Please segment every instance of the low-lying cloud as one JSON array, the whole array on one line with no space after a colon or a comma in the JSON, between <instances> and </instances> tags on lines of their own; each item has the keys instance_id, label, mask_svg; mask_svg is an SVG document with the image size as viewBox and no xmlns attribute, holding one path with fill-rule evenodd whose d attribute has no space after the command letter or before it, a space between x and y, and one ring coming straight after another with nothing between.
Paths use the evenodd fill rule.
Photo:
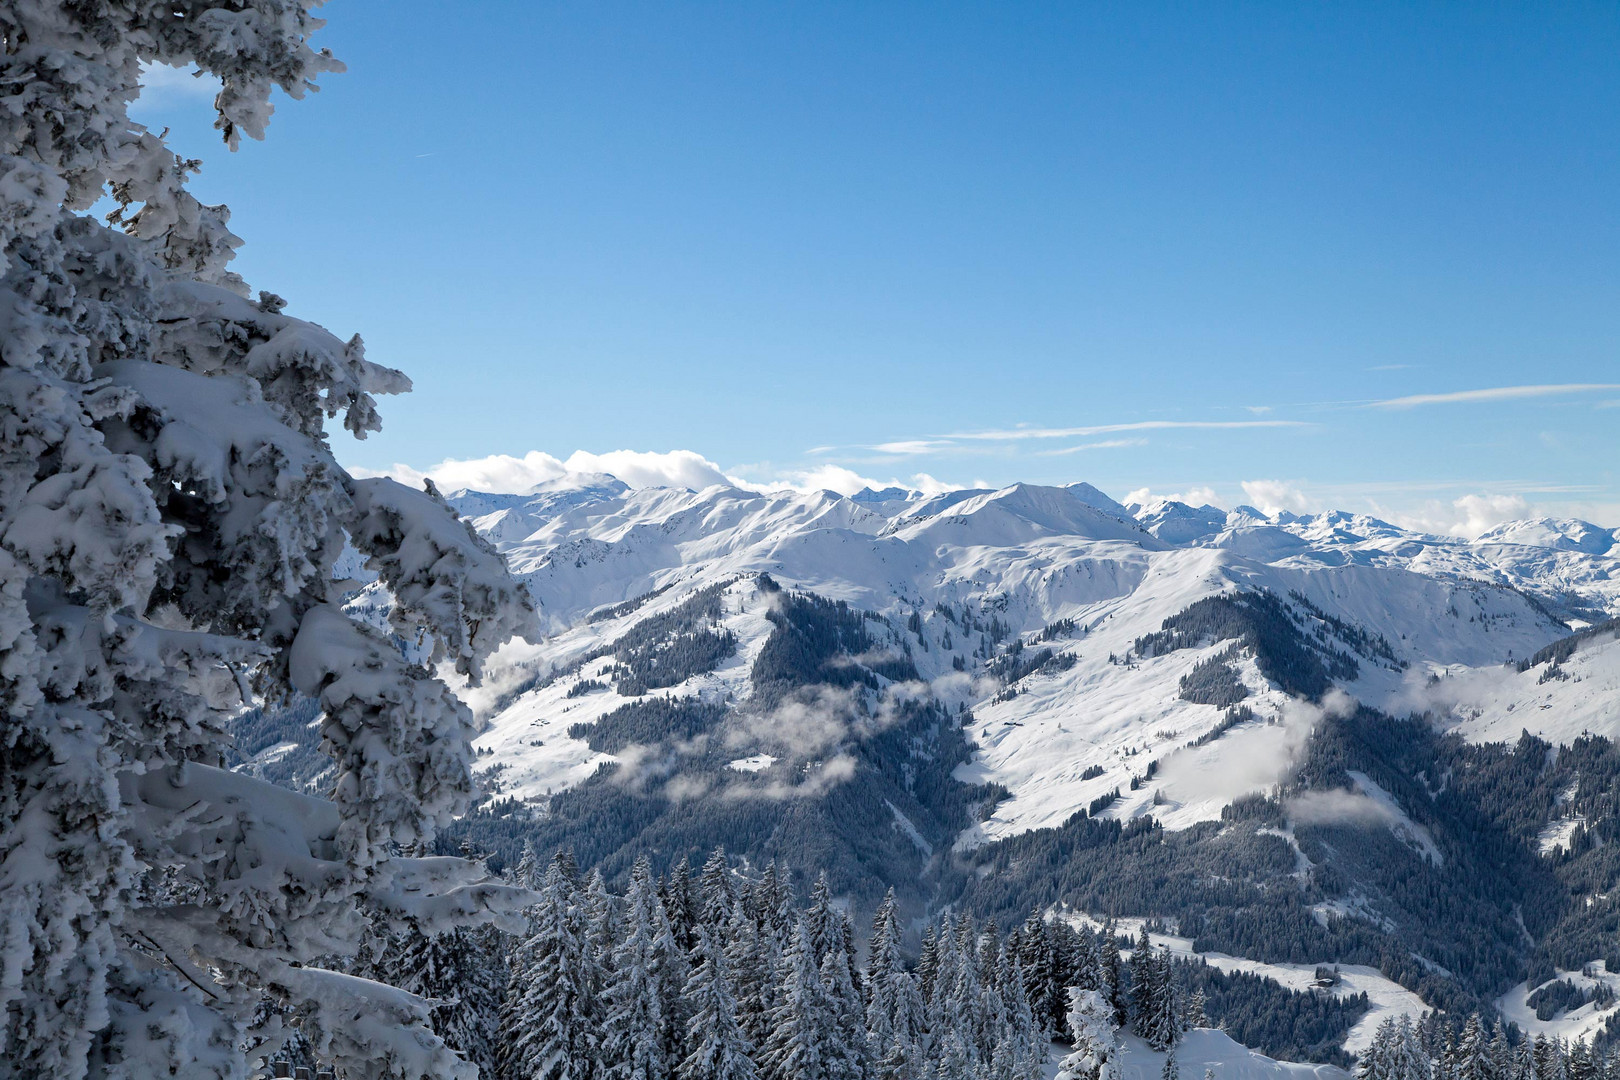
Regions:
<instances>
[{"instance_id":1,"label":"low-lying cloud","mask_svg":"<svg viewBox=\"0 0 1620 1080\"><path fill-rule=\"evenodd\" d=\"M1300 825L1334 825L1393 826L1402 823L1400 817L1393 809L1363 793L1341 789L1323 791L1311 791L1289 799L1284 805L1285 814L1292 823Z\"/></svg>"},{"instance_id":2,"label":"low-lying cloud","mask_svg":"<svg viewBox=\"0 0 1620 1080\"><path fill-rule=\"evenodd\" d=\"M1214 801L1227 803L1246 795L1266 792L1290 780L1299 763L1311 735L1323 718L1349 716L1357 706L1355 700L1337 688L1325 695L1321 706L1293 699L1286 704L1277 723L1242 726L1203 748L1176 753L1163 762L1160 769L1164 791L1181 803Z\"/></svg>"},{"instance_id":3,"label":"low-lying cloud","mask_svg":"<svg viewBox=\"0 0 1620 1080\"><path fill-rule=\"evenodd\" d=\"M1162 493L1153 491L1147 487L1137 488L1127 493L1121 501L1127 507L1144 506L1157 499L1183 503L1195 507L1211 505L1224 509L1226 504L1212 487L1206 485L1190 488L1184 491Z\"/></svg>"},{"instance_id":4,"label":"low-lying cloud","mask_svg":"<svg viewBox=\"0 0 1620 1080\"><path fill-rule=\"evenodd\" d=\"M1393 523L1414 530L1474 539L1494 527L1508 521L1526 518L1533 512L1530 504L1522 495L1506 493L1474 493L1461 496L1447 503L1432 499L1415 511L1388 514Z\"/></svg>"},{"instance_id":5,"label":"low-lying cloud","mask_svg":"<svg viewBox=\"0 0 1620 1080\"><path fill-rule=\"evenodd\" d=\"M1300 488L1283 481L1262 479L1242 482L1241 486L1251 503L1269 515L1285 511L1295 513L1310 513L1316 509L1316 501L1308 496Z\"/></svg>"}]
</instances>

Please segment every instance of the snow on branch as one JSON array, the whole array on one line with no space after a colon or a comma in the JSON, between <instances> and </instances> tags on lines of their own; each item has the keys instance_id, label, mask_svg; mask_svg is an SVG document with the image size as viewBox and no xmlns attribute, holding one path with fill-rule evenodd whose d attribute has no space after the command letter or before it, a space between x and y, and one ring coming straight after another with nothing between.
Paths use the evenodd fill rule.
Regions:
<instances>
[{"instance_id":1,"label":"snow on branch","mask_svg":"<svg viewBox=\"0 0 1620 1080\"><path fill-rule=\"evenodd\" d=\"M395 599L389 618L394 630L407 638L423 632L433 636L433 662L452 657L458 673L477 679L482 661L509 638L537 634L535 612L527 590L513 580L500 554L466 522L459 520L434 488L418 492L388 478L373 478L354 481L355 520L349 525L354 546L370 557L366 566L376 572Z\"/></svg>"}]
</instances>

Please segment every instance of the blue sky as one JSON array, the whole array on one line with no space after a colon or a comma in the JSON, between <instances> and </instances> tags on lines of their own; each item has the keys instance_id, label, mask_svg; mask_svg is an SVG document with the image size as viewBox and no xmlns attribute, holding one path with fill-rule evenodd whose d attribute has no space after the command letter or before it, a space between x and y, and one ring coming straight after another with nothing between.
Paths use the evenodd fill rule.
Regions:
<instances>
[{"instance_id":1,"label":"blue sky","mask_svg":"<svg viewBox=\"0 0 1620 1080\"><path fill-rule=\"evenodd\" d=\"M552 457L481 463L472 474L512 486L542 478L554 458L688 477L694 457L591 457L686 450L739 479L850 486L857 477L956 484L1087 480L1120 497L1139 489L1303 509L1338 506L1446 529L1528 512L1577 513L1620 526L1620 9L1611 4L886 4L333 3L318 40L350 65L303 102L281 102L266 141L229 154L213 140L206 89L160 76L135 112L204 163L197 194L232 205L241 274L339 334L362 333L372 358L408 371L417 392L385 404L385 432L361 444L340 436L340 458L365 470L538 452Z\"/></svg>"}]
</instances>

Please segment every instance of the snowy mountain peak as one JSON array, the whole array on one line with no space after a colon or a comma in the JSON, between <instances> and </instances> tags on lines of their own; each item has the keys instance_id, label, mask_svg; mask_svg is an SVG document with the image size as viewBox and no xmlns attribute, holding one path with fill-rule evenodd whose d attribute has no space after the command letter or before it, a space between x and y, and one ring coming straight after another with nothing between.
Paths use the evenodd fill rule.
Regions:
<instances>
[{"instance_id":1,"label":"snowy mountain peak","mask_svg":"<svg viewBox=\"0 0 1620 1080\"><path fill-rule=\"evenodd\" d=\"M1598 555L1611 553L1620 541L1619 530L1605 529L1589 522L1577 519L1536 518L1503 523L1480 535L1475 542L1482 544L1513 544Z\"/></svg>"}]
</instances>

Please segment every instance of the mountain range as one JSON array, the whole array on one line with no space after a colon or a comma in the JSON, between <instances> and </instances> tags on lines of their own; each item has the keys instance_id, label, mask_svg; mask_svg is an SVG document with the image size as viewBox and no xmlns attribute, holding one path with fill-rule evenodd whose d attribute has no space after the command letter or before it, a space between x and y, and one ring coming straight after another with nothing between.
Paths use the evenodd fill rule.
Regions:
<instances>
[{"instance_id":1,"label":"mountain range","mask_svg":"<svg viewBox=\"0 0 1620 1080\"><path fill-rule=\"evenodd\" d=\"M720 847L757 866L771 859L801 879L822 870L853 909L870 910L889 887L916 919L949 905L1014 922L1034 908L1081 918L1139 919L1193 953L1287 984L1312 965L1347 965L1379 1010L1485 1010L1545 1032L1604 1035L1614 1015L1608 970L1620 971L1620 806L1615 806L1620 720L1620 534L1583 520L1509 521L1472 540L1415 532L1362 514L1267 514L1162 500L1126 505L1085 484L923 493L895 488L854 493L634 487L606 475L573 475L523 494L456 491L447 500L506 556L537 602L545 639L505 650L467 700L486 725L477 745L487 800L456 835L511 860L525 843L573 846L581 862L621 877L642 853L661 865ZM285 782L318 784L322 762L297 730L314 718L294 712L243 721L241 766ZM1560 979L1576 980L1551 1011L1535 995ZM351 605L381 611L388 599L372 584ZM1342 1041L1371 1036L1372 1014Z\"/></svg>"}]
</instances>

